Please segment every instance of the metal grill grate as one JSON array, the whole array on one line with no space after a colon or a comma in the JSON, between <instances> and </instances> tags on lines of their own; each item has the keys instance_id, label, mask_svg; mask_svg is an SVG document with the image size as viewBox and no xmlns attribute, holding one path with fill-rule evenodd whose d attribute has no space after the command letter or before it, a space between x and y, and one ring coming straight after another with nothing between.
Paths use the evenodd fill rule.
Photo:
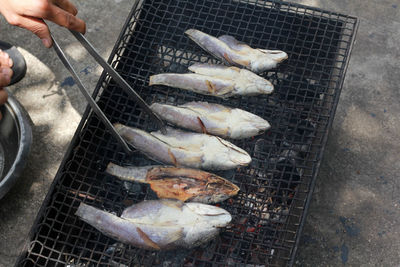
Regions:
<instances>
[{"instance_id":1,"label":"metal grill grate","mask_svg":"<svg viewBox=\"0 0 400 267\"><path fill-rule=\"evenodd\" d=\"M78 219L74 214L81 201L119 215L125 207L142 200L156 198L147 186L122 182L104 173L105 166L111 161L118 164L145 165L153 163L137 151L132 157L125 154L94 114L87 111L79 127L31 232L30 241L17 264L23 266L98 266L102 265L127 266L205 266L224 265L231 266L292 264L324 147L337 104L357 26L356 18L293 4L279 2L199 0L195 1L173 0L145 0L135 5L112 54L113 64L119 72L148 103L156 101L175 104L182 104L189 101L206 101L244 109L263 117L271 123L272 129L263 135L239 141L231 141L248 152L254 160L248 168L217 173L236 183L241 189L239 195L220 204L233 215L233 223L213 241L196 249L165 252L151 252L120 244ZM189 65L196 62L219 63L182 34L189 28L195 28L215 36L229 34L254 47L284 50L290 57L275 70L262 74L275 84L275 91L271 96L237 97L224 100L163 86L148 87L149 75L165 72L186 72ZM110 120L153 131L152 123L136 104L106 75L102 75L96 90L98 103Z\"/></svg>"}]
</instances>

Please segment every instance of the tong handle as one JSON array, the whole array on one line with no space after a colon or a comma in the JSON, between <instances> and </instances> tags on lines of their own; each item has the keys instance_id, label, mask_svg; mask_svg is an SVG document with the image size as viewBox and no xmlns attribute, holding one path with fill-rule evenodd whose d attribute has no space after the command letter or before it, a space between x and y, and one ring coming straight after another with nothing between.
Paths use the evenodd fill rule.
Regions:
<instances>
[{"instance_id":1,"label":"tong handle","mask_svg":"<svg viewBox=\"0 0 400 267\"><path fill-rule=\"evenodd\" d=\"M156 121L158 125L162 132L166 131L165 130L165 124L159 117L159 116L155 114L147 104L121 76L104 60L90 43L81 33L75 31L69 30L75 37L95 59L107 72L128 95L129 96L137 101L137 102L144 110L148 114Z\"/></svg>"},{"instance_id":2,"label":"tong handle","mask_svg":"<svg viewBox=\"0 0 400 267\"><path fill-rule=\"evenodd\" d=\"M52 35L54 49L64 65L70 72L74 78L81 92L85 97L88 102L94 111L105 125L111 133L113 137L117 139L122 146L124 150L127 154L132 154L133 150L129 147L125 140L121 137L114 127L102 111L82 83L80 79L70 63L66 57L63 51L60 47Z\"/></svg>"}]
</instances>

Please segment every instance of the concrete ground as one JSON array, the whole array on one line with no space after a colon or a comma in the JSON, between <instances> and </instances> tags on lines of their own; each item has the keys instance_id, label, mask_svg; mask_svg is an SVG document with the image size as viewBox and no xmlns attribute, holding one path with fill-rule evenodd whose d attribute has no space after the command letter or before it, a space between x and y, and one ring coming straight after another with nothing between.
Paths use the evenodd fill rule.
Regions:
<instances>
[{"instance_id":1,"label":"concrete ground","mask_svg":"<svg viewBox=\"0 0 400 267\"><path fill-rule=\"evenodd\" d=\"M13 266L23 246L33 222L59 167L61 161L76 129L87 104L82 95L53 49L46 49L38 38L29 32L9 25L1 17L0 24L0 39L13 44L18 47L26 59L28 68L26 77L19 83L8 88L27 110L33 122L33 135L34 141L28 165L21 178L7 195L0 202L0 266ZM134 1L123 0L98 1L94 0L78 0L73 2L77 5L79 12L78 16L87 22L87 38L104 58L108 58ZM86 51L68 31L52 24L51 29L56 39L68 56L88 89L93 90L98 80L102 70Z\"/></svg>"},{"instance_id":2,"label":"concrete ground","mask_svg":"<svg viewBox=\"0 0 400 267\"><path fill-rule=\"evenodd\" d=\"M400 83L399 69L400 65L400 0L296 0L295 2L352 15L359 17L360 26L337 111L324 156L295 262L295 266L398 266L400 262L400 183L399 179L400 165L398 158L400 147L400 95L398 87ZM77 87L73 83L54 51L44 48L39 40L27 31L10 26L1 18L0 23L0 39L14 44L19 47L28 62L28 72L26 78L18 84L8 88L25 107L31 116L33 123L34 144L28 165L23 175L12 190L0 202L0 266L12 266L17 258L43 200L53 179L86 105ZM87 22L88 30L87 37L106 59L109 55L133 2L128 0L97 1L93 0L75 0L82 18ZM76 62L76 68L89 88L93 89L101 70L68 33L53 24L52 30L61 45Z\"/></svg>"}]
</instances>

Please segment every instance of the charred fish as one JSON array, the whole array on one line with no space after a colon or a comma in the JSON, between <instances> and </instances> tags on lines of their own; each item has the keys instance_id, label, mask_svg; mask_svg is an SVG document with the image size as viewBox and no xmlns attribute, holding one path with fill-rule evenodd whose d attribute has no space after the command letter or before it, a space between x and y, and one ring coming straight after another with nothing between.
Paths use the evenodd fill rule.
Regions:
<instances>
[{"instance_id":1,"label":"charred fish","mask_svg":"<svg viewBox=\"0 0 400 267\"><path fill-rule=\"evenodd\" d=\"M234 196L238 193L239 189L236 185L221 177L211 173L199 170L184 168L180 168L169 166L155 166L133 167L134 166L123 167L110 162L107 167L106 172L117 177L122 180L149 184L152 190L156 193L159 198L177 199L183 201L190 201L204 203L215 203L223 201L230 197Z\"/></svg>"}]
</instances>

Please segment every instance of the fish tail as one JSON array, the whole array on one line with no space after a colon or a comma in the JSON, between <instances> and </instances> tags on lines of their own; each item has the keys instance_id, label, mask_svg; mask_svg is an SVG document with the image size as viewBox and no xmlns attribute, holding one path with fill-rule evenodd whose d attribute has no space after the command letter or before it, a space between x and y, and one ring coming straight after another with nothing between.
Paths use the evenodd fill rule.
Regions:
<instances>
[{"instance_id":1,"label":"fish tail","mask_svg":"<svg viewBox=\"0 0 400 267\"><path fill-rule=\"evenodd\" d=\"M75 214L77 216L82 220L98 230L105 235L126 244L133 245L133 246L156 250L160 248L155 246L153 244L149 245L146 241L142 239L141 232L135 231L137 229L137 225L130 220L125 219L104 211L88 205L81 202ZM153 236L148 238L154 238Z\"/></svg>"},{"instance_id":2,"label":"fish tail","mask_svg":"<svg viewBox=\"0 0 400 267\"><path fill-rule=\"evenodd\" d=\"M114 123L113 125L117 132L120 132L125 126L122 124L118 123Z\"/></svg>"},{"instance_id":3,"label":"fish tail","mask_svg":"<svg viewBox=\"0 0 400 267\"><path fill-rule=\"evenodd\" d=\"M162 74L158 74L150 76L149 86L150 85L161 85L173 87L176 87L184 89L189 89L189 90L194 86L193 84L194 80L193 80L191 75L186 74L172 73L160 73Z\"/></svg>"},{"instance_id":4,"label":"fish tail","mask_svg":"<svg viewBox=\"0 0 400 267\"><path fill-rule=\"evenodd\" d=\"M110 174L117 177L122 180L129 181L134 181L142 183L146 183L146 176L149 168L145 167L123 167L110 162L107 167L106 169L106 173Z\"/></svg>"},{"instance_id":5,"label":"fish tail","mask_svg":"<svg viewBox=\"0 0 400 267\"><path fill-rule=\"evenodd\" d=\"M150 76L149 85L151 85L149 86L154 85L159 83L158 78L161 77L157 75L154 75Z\"/></svg>"},{"instance_id":6,"label":"fish tail","mask_svg":"<svg viewBox=\"0 0 400 267\"><path fill-rule=\"evenodd\" d=\"M116 226L126 221L112 214L101 210L81 202L75 214L76 216L80 217L80 219L84 221L105 234L114 238L116 238L120 236L124 236L124 232L121 228Z\"/></svg>"}]
</instances>

